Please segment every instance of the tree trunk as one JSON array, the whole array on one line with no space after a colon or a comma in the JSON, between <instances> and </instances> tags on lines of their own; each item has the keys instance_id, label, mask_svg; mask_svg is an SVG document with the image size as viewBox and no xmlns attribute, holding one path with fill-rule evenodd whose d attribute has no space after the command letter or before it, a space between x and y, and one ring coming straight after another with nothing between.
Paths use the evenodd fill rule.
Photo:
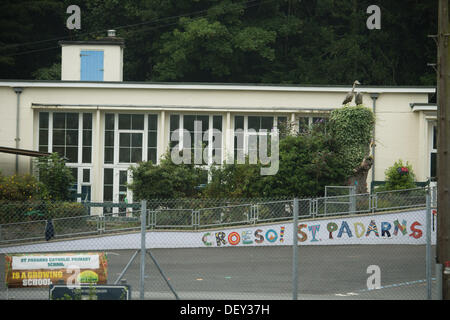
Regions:
<instances>
[{"instance_id":1,"label":"tree trunk","mask_svg":"<svg viewBox=\"0 0 450 320\"><path fill-rule=\"evenodd\" d=\"M356 194L361 194L368 193L367 186L367 180L368 172L371 168L373 164L373 158L370 156L366 156L363 160L359 166L353 170L354 174L348 179L348 185L351 186L355 186L356 188Z\"/></svg>"}]
</instances>

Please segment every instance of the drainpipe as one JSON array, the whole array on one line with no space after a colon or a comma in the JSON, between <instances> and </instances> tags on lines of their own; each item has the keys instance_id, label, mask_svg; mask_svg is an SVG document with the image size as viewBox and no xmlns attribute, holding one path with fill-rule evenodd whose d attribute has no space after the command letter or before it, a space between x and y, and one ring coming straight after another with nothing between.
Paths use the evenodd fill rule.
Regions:
<instances>
[{"instance_id":1,"label":"drainpipe","mask_svg":"<svg viewBox=\"0 0 450 320\"><path fill-rule=\"evenodd\" d=\"M372 175L371 192L372 194L373 188L373 183L375 180L375 126L374 124L373 133L372 153L373 160L372 165ZM378 99L379 95L379 93L371 93L370 96L372 99L373 104L372 105L372 110L374 115L376 115L376 100Z\"/></svg>"},{"instance_id":2,"label":"drainpipe","mask_svg":"<svg viewBox=\"0 0 450 320\"><path fill-rule=\"evenodd\" d=\"M20 136L20 129L19 125L20 121L20 94L22 93L23 89L23 88L18 87L14 87L13 89L17 96L16 113L16 132L15 145L17 150L19 148ZM17 154L16 153L15 166L15 174L17 175L19 171L19 159Z\"/></svg>"}]
</instances>

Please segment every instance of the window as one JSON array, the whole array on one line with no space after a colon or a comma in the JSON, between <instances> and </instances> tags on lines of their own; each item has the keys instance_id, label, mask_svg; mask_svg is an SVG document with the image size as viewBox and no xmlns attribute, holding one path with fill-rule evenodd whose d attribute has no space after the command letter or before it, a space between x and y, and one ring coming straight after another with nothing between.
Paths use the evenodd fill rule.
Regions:
<instances>
[{"instance_id":1,"label":"window","mask_svg":"<svg viewBox=\"0 0 450 320\"><path fill-rule=\"evenodd\" d=\"M114 179L114 175L113 173L114 169L110 168L105 168L104 171L104 181L103 200L106 201L113 201L113 191Z\"/></svg>"},{"instance_id":2,"label":"window","mask_svg":"<svg viewBox=\"0 0 450 320\"><path fill-rule=\"evenodd\" d=\"M436 179L437 171L437 128L436 124L432 124L431 129L431 140L430 161L430 177L433 181L434 180Z\"/></svg>"},{"instance_id":3,"label":"window","mask_svg":"<svg viewBox=\"0 0 450 320\"><path fill-rule=\"evenodd\" d=\"M142 161L143 145L144 116L145 115L139 114L118 114L119 144L119 163L136 163Z\"/></svg>"},{"instance_id":4,"label":"window","mask_svg":"<svg viewBox=\"0 0 450 320\"><path fill-rule=\"evenodd\" d=\"M158 115L130 114L105 114L104 149L104 164L126 164L139 162L149 160L156 164L157 163Z\"/></svg>"},{"instance_id":5,"label":"window","mask_svg":"<svg viewBox=\"0 0 450 320\"><path fill-rule=\"evenodd\" d=\"M119 173L119 202L123 202L126 200L127 196L127 184L128 174L127 170L120 170Z\"/></svg>"},{"instance_id":6,"label":"window","mask_svg":"<svg viewBox=\"0 0 450 320\"><path fill-rule=\"evenodd\" d=\"M280 127L283 125L287 127L287 116L246 116L236 115L234 118L234 160L243 159L244 155L251 153L248 151L257 151L259 146L257 146L263 135L268 140L269 140L271 131L276 127ZM266 141L266 145L268 146L270 141Z\"/></svg>"},{"instance_id":7,"label":"window","mask_svg":"<svg viewBox=\"0 0 450 320\"><path fill-rule=\"evenodd\" d=\"M39 112L39 151L47 152L51 153L56 152L62 157L67 158L67 162L72 164L76 163L79 164L84 163L88 164L92 163L92 113L54 112Z\"/></svg>"},{"instance_id":8,"label":"window","mask_svg":"<svg viewBox=\"0 0 450 320\"><path fill-rule=\"evenodd\" d=\"M57 152L60 156L68 158L68 162L74 163L78 163L78 143L79 113L53 113L53 152Z\"/></svg>"},{"instance_id":9,"label":"window","mask_svg":"<svg viewBox=\"0 0 450 320\"><path fill-rule=\"evenodd\" d=\"M114 162L114 143L115 115L113 114L106 114L105 117L105 127L104 148L104 163L107 164L113 164Z\"/></svg>"},{"instance_id":10,"label":"window","mask_svg":"<svg viewBox=\"0 0 450 320\"><path fill-rule=\"evenodd\" d=\"M206 165L209 164L222 162L222 115L170 115L170 151L178 144L183 150L183 152L191 152L191 163L202 164ZM177 129L185 129L181 137L174 134ZM172 141L172 137L176 137L177 141ZM208 147L206 158L205 156L205 152Z\"/></svg>"},{"instance_id":11,"label":"window","mask_svg":"<svg viewBox=\"0 0 450 320\"><path fill-rule=\"evenodd\" d=\"M157 163L157 134L158 120L158 116L156 115L148 115L148 125L147 152L147 159L148 161L152 161L153 165Z\"/></svg>"},{"instance_id":12,"label":"window","mask_svg":"<svg viewBox=\"0 0 450 320\"><path fill-rule=\"evenodd\" d=\"M82 144L82 163L91 163L92 161L92 114L90 113L85 113L83 114L83 118L82 139L83 139Z\"/></svg>"},{"instance_id":13,"label":"window","mask_svg":"<svg viewBox=\"0 0 450 320\"><path fill-rule=\"evenodd\" d=\"M127 133L119 132L119 163L136 163L142 161L142 133Z\"/></svg>"},{"instance_id":14,"label":"window","mask_svg":"<svg viewBox=\"0 0 450 320\"><path fill-rule=\"evenodd\" d=\"M299 133L303 133L307 132L315 125L324 125L328 121L327 117L323 116L314 116L316 117L308 116L300 116L298 119L298 125Z\"/></svg>"},{"instance_id":15,"label":"window","mask_svg":"<svg viewBox=\"0 0 450 320\"><path fill-rule=\"evenodd\" d=\"M48 152L49 148L48 149L49 135L49 113L47 112L40 112L39 115L39 147L38 147L40 152Z\"/></svg>"}]
</instances>

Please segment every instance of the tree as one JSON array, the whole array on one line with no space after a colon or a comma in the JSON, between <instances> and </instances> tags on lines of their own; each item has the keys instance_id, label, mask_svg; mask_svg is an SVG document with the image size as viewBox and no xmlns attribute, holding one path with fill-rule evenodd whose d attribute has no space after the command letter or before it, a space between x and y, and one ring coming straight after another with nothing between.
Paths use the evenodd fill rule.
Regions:
<instances>
[{"instance_id":1,"label":"tree","mask_svg":"<svg viewBox=\"0 0 450 320\"><path fill-rule=\"evenodd\" d=\"M50 199L55 200L70 200L71 198L70 187L75 181L70 169L65 164L65 160L60 157L57 153L52 153L51 155L39 158L37 165L39 181L45 185Z\"/></svg>"},{"instance_id":2,"label":"tree","mask_svg":"<svg viewBox=\"0 0 450 320\"><path fill-rule=\"evenodd\" d=\"M124 59L124 79L135 81L192 81L254 83L351 84L355 78L369 85L434 85L436 81L434 70L426 65L435 60L435 44L426 36L436 32L437 1L398 1L378 0L382 16L381 30L366 29L367 7L373 3L368 0L255 1L237 0L103 0L78 0L82 17L81 30L69 30L65 27L66 9L72 3L68 0L15 1L5 0L0 5L0 73L4 79L34 79L43 73L35 73L37 69L48 68L59 62L59 39L90 40L105 36L108 29L117 28L117 36L125 38L126 48Z\"/></svg>"},{"instance_id":3,"label":"tree","mask_svg":"<svg viewBox=\"0 0 450 320\"><path fill-rule=\"evenodd\" d=\"M332 111L329 121L329 131L337 145L338 152L341 164L346 176L349 178L348 184L352 185L356 185L358 193L367 193L367 188L366 181L368 172L372 165L372 158L369 156L370 152L370 144L373 143L373 130L375 123L375 117L372 111L362 105L356 106L350 106L348 105L341 108L336 109Z\"/></svg>"},{"instance_id":4,"label":"tree","mask_svg":"<svg viewBox=\"0 0 450 320\"><path fill-rule=\"evenodd\" d=\"M210 172L211 179L202 192L203 196L210 198L255 198L265 196L261 193L262 189L262 186L265 180L263 176L260 175L260 164L239 164L235 163L233 164L227 164L221 167L213 167Z\"/></svg>"},{"instance_id":5,"label":"tree","mask_svg":"<svg viewBox=\"0 0 450 320\"><path fill-rule=\"evenodd\" d=\"M344 183L346 176L341 164L336 141L329 134L324 132L323 128L324 124L317 124L312 130L293 136L288 136L280 141L280 160L279 170L276 175L266 177L263 186L262 194L273 196L306 197L322 195L326 185L341 185Z\"/></svg>"},{"instance_id":6,"label":"tree","mask_svg":"<svg viewBox=\"0 0 450 320\"><path fill-rule=\"evenodd\" d=\"M150 161L142 162L135 166L130 167L132 174L132 183L128 184L133 193L135 200L165 199L169 199L193 197L199 196L200 192L200 185L206 183L207 177L207 172L190 164L183 164L177 165L172 162L170 158L170 154L166 153L161 160L159 165L155 165Z\"/></svg>"}]
</instances>

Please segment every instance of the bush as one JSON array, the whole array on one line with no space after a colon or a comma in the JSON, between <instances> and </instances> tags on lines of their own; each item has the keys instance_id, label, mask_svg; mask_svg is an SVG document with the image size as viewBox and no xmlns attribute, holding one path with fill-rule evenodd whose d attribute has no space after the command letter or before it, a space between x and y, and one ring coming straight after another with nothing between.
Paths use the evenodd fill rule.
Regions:
<instances>
[{"instance_id":1,"label":"bush","mask_svg":"<svg viewBox=\"0 0 450 320\"><path fill-rule=\"evenodd\" d=\"M148 200L153 199L164 199L177 198L196 197L200 195L200 190L199 186L207 182L207 172L199 168L192 164L184 164L176 165L171 161L169 152L161 160L160 165L154 165L151 161L139 163L136 167L130 167L132 174L133 182L127 186L132 190L135 201L144 199Z\"/></svg>"},{"instance_id":2,"label":"bush","mask_svg":"<svg viewBox=\"0 0 450 320\"><path fill-rule=\"evenodd\" d=\"M56 218L71 217L83 216L89 214L83 204L76 202L54 202L46 200L32 200L30 201L0 201L0 224L40 220L44 220Z\"/></svg>"},{"instance_id":3,"label":"bush","mask_svg":"<svg viewBox=\"0 0 450 320\"><path fill-rule=\"evenodd\" d=\"M417 187L415 183L415 175L412 168L411 164L408 162L404 163L400 158L399 160L395 162L393 166L389 167L385 172L385 178L386 184L377 188L376 191L388 191L393 190L412 189Z\"/></svg>"},{"instance_id":4,"label":"bush","mask_svg":"<svg viewBox=\"0 0 450 320\"><path fill-rule=\"evenodd\" d=\"M39 181L43 183L46 187L48 191L49 197L54 200L71 200L70 186L74 183L74 178L71 173L70 169L66 167L65 162L56 152L48 156L39 158L38 164L37 164L39 175Z\"/></svg>"},{"instance_id":5,"label":"bush","mask_svg":"<svg viewBox=\"0 0 450 320\"><path fill-rule=\"evenodd\" d=\"M0 201L29 201L39 199L45 199L49 196L46 188L44 184L40 182L32 175L27 174L25 175L15 175L4 177L0 175Z\"/></svg>"}]
</instances>

